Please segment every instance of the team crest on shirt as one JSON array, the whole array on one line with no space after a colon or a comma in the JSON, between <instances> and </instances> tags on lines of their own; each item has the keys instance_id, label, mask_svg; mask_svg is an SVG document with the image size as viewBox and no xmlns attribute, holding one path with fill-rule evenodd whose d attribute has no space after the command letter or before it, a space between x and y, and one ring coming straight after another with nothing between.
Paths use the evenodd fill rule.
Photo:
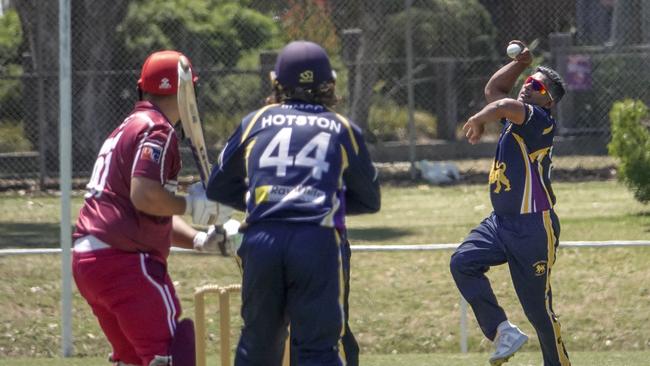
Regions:
<instances>
[{"instance_id":1,"label":"team crest on shirt","mask_svg":"<svg viewBox=\"0 0 650 366\"><path fill-rule=\"evenodd\" d=\"M148 160L153 162L159 164L162 154L162 147L153 144L149 144L145 143L141 150L140 159L144 160Z\"/></svg>"},{"instance_id":2,"label":"team crest on shirt","mask_svg":"<svg viewBox=\"0 0 650 366\"><path fill-rule=\"evenodd\" d=\"M505 191L510 191L511 187L510 182L505 173L507 167L504 162L499 162L495 160L491 168L489 175L489 185L496 184L494 191L497 195L501 191L503 186Z\"/></svg>"},{"instance_id":3,"label":"team crest on shirt","mask_svg":"<svg viewBox=\"0 0 650 366\"><path fill-rule=\"evenodd\" d=\"M533 264L534 272L535 276L542 276L546 274L547 270L547 261L539 261Z\"/></svg>"}]
</instances>

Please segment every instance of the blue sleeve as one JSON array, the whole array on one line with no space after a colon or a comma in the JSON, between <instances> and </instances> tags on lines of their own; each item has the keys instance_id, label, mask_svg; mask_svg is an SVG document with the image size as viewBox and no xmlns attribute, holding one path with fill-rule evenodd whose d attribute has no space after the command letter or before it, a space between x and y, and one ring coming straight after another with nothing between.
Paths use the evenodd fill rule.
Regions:
<instances>
[{"instance_id":1,"label":"blue sleeve","mask_svg":"<svg viewBox=\"0 0 650 366\"><path fill-rule=\"evenodd\" d=\"M351 146L346 148L348 151L349 165L343 175L344 183L346 187L345 194L346 210L346 214L354 214L373 213L379 211L381 204L381 199L380 188L377 171L372 162L361 131L357 126L352 125L353 136L350 137L356 141L357 149L355 153L353 140Z\"/></svg>"},{"instance_id":2,"label":"blue sleeve","mask_svg":"<svg viewBox=\"0 0 650 366\"><path fill-rule=\"evenodd\" d=\"M548 135L553 136L555 133L555 122L551 116L549 111L539 106L528 104L524 104L525 110L525 116L524 123L519 126L513 126L513 129L519 134L523 136L525 140L530 141L537 140Z\"/></svg>"},{"instance_id":3,"label":"blue sleeve","mask_svg":"<svg viewBox=\"0 0 650 366\"><path fill-rule=\"evenodd\" d=\"M243 124L241 124L229 139L226 145L220 154L218 163L214 165L206 190L206 194L209 199L216 201L242 211L246 210L245 196L247 191L247 185L245 180L246 174L244 156L244 144L242 144L241 139L243 132Z\"/></svg>"}]
</instances>

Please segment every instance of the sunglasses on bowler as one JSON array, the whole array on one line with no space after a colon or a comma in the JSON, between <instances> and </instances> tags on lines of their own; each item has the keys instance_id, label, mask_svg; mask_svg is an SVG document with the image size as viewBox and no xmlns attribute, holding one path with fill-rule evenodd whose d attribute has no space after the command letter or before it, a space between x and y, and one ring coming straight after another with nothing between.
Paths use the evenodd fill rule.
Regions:
<instances>
[{"instance_id":1,"label":"sunglasses on bowler","mask_svg":"<svg viewBox=\"0 0 650 366\"><path fill-rule=\"evenodd\" d=\"M542 82L534 78L532 77L534 76L530 76L525 80L525 84L531 84L532 89L538 92L543 95L549 94L548 95L551 100L553 100L553 98L548 90Z\"/></svg>"}]
</instances>

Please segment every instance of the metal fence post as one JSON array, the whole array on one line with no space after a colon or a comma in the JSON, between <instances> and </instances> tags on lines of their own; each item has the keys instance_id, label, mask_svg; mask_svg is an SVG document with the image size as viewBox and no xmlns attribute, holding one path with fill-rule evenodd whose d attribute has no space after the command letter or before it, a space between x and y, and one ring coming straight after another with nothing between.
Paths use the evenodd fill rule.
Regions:
<instances>
[{"instance_id":1,"label":"metal fence post","mask_svg":"<svg viewBox=\"0 0 650 366\"><path fill-rule=\"evenodd\" d=\"M411 18L412 0L405 0L405 4L407 17L405 37L406 43L406 59L407 81L408 123L409 149L410 173L411 178L414 182L417 178L417 170L415 165L416 155L416 136L414 116L414 110L415 106L414 97L413 68L413 48L412 29Z\"/></svg>"},{"instance_id":2,"label":"metal fence post","mask_svg":"<svg viewBox=\"0 0 650 366\"><path fill-rule=\"evenodd\" d=\"M572 38L570 33L551 33L549 36L549 40L553 66L555 69L561 76L566 77L567 73L567 57L572 45ZM564 130L571 130L576 128L575 121L573 113L574 109L574 99L571 92L567 92L560 103L556 106L557 122L560 127L560 133Z\"/></svg>"},{"instance_id":3,"label":"metal fence post","mask_svg":"<svg viewBox=\"0 0 650 366\"><path fill-rule=\"evenodd\" d=\"M362 30L358 28L354 28L352 29L345 29L342 33L342 55L343 61L348 71L348 98L347 108L348 106L347 114L353 116L354 112L355 101L359 93L355 91L357 87L358 63L359 50L361 42Z\"/></svg>"},{"instance_id":4,"label":"metal fence post","mask_svg":"<svg viewBox=\"0 0 650 366\"><path fill-rule=\"evenodd\" d=\"M436 102L437 128L437 138L452 141L456 139L455 133L458 120L457 95L457 87L455 81L456 60L449 58L441 61L436 60L434 64L435 75L437 80L436 89L434 93Z\"/></svg>"},{"instance_id":5,"label":"metal fence post","mask_svg":"<svg viewBox=\"0 0 650 366\"><path fill-rule=\"evenodd\" d=\"M271 92L271 87L270 72L274 70L275 64L278 54L276 51L262 51L259 57L260 65L261 97L264 100Z\"/></svg>"}]
</instances>

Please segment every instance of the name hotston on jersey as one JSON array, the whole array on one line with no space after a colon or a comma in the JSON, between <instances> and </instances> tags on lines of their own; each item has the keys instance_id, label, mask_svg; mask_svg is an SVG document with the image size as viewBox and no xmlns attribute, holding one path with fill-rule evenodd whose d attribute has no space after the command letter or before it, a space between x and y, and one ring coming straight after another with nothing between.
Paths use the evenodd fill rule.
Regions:
<instances>
[{"instance_id":1,"label":"name hotston on jersey","mask_svg":"<svg viewBox=\"0 0 650 366\"><path fill-rule=\"evenodd\" d=\"M332 131L338 133L340 133L342 126L341 122L327 118L317 116L288 114L272 114L262 117L262 122L261 127L264 128L275 126L315 126L325 130Z\"/></svg>"}]
</instances>

